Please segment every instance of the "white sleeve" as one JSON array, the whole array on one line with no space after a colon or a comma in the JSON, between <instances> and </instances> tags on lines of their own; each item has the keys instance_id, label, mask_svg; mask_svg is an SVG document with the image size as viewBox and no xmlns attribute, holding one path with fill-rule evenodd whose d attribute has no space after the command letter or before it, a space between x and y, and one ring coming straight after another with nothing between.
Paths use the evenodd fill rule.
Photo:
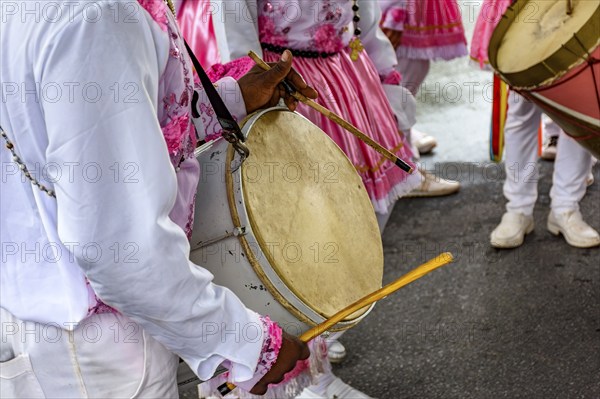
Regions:
<instances>
[{"instance_id":1,"label":"white sleeve","mask_svg":"<svg viewBox=\"0 0 600 399\"><path fill-rule=\"evenodd\" d=\"M259 41L257 0L216 0L216 9L213 15L213 21L217 43L221 57L221 63L224 64L233 60L246 56L250 50L262 55L262 48Z\"/></svg>"},{"instance_id":2,"label":"white sleeve","mask_svg":"<svg viewBox=\"0 0 600 399\"><path fill-rule=\"evenodd\" d=\"M261 323L257 314L247 309L231 291L212 283L212 274L188 261L190 248L185 234L169 217L177 193L176 176L157 117L157 107L162 106L158 93L159 82L168 56L169 36L143 10L137 23L125 23L106 17L92 23L84 20L80 13L47 42L37 59L36 71L42 87L72 82L86 88L84 98L63 96L59 99L41 100L48 137L46 163L75 162L85 171L73 179L61 178L55 182L58 234L63 243L78 243L69 247L100 298L137 322L152 336L181 357L204 379L211 377L217 366L226 360L231 361L233 381L248 380L254 375L263 340ZM107 16L115 15L115 5L124 16L129 12L126 2L103 1L98 3Z\"/></svg>"},{"instance_id":3,"label":"white sleeve","mask_svg":"<svg viewBox=\"0 0 600 399\"><path fill-rule=\"evenodd\" d=\"M385 77L392 72L397 64L397 56L392 45L387 37L380 28L379 25L381 18L381 10L378 1L366 1L361 3L360 10L361 18L359 23L362 33L360 38L369 56L373 62L380 76Z\"/></svg>"}]
</instances>

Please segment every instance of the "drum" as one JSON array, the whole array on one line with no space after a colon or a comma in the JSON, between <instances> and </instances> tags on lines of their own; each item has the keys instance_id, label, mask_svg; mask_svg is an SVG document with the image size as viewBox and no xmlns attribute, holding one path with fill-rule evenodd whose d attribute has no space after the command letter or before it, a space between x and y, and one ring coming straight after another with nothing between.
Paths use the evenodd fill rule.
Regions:
<instances>
[{"instance_id":1,"label":"drum","mask_svg":"<svg viewBox=\"0 0 600 399\"><path fill-rule=\"evenodd\" d=\"M502 78L515 90L538 105L567 133L593 153L596 157L600 157L600 0L519 0L508 9L492 35L489 48L489 62Z\"/></svg>"},{"instance_id":2,"label":"drum","mask_svg":"<svg viewBox=\"0 0 600 399\"><path fill-rule=\"evenodd\" d=\"M198 148L197 155L201 168L191 246L191 260L214 274L214 283L227 287L237 294L248 307L261 314L268 315L290 333L297 335L320 323L357 300L381 287L383 272L383 249L378 226L372 205L361 179L354 167L338 146L323 132L304 117L285 108L272 108L253 115L244 121L242 129L251 155L240 166L238 156L230 144L222 138ZM345 330L357 324L369 312L370 308L355 313L335 326L331 331Z\"/></svg>"}]
</instances>

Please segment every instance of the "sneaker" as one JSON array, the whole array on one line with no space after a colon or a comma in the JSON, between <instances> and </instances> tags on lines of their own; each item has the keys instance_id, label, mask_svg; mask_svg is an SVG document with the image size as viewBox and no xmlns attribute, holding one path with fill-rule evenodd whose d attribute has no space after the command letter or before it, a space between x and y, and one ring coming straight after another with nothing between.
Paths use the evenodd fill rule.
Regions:
<instances>
[{"instance_id":1,"label":"sneaker","mask_svg":"<svg viewBox=\"0 0 600 399\"><path fill-rule=\"evenodd\" d=\"M427 171L421 170L423 178L421 185L409 193L404 197L408 198L429 197L436 197L454 194L460 190L460 183L456 181L448 180L438 177Z\"/></svg>"},{"instance_id":2,"label":"sneaker","mask_svg":"<svg viewBox=\"0 0 600 399\"><path fill-rule=\"evenodd\" d=\"M331 363L341 363L345 359L347 354L344 345L336 339L331 340L327 340L328 354L328 358Z\"/></svg>"},{"instance_id":3,"label":"sneaker","mask_svg":"<svg viewBox=\"0 0 600 399\"><path fill-rule=\"evenodd\" d=\"M556 156L557 146L558 140L558 136L551 136L546 140L544 142L542 148L541 156L544 160L553 161L555 160Z\"/></svg>"},{"instance_id":4,"label":"sneaker","mask_svg":"<svg viewBox=\"0 0 600 399\"><path fill-rule=\"evenodd\" d=\"M411 128L411 142L413 146L417 148L420 154L427 154L431 152L437 145L437 141L434 137L427 134Z\"/></svg>"},{"instance_id":5,"label":"sneaker","mask_svg":"<svg viewBox=\"0 0 600 399\"><path fill-rule=\"evenodd\" d=\"M491 234L490 239L491 246L495 248L506 249L519 247L523 244L525 236L533 231L534 227L534 223L533 216L527 216L521 213L511 212L505 212L500 223Z\"/></svg>"},{"instance_id":6,"label":"sneaker","mask_svg":"<svg viewBox=\"0 0 600 399\"><path fill-rule=\"evenodd\" d=\"M600 245L600 236L597 231L587 224L583 219L580 211L570 211L556 215L551 211L548 218L547 225L548 230L553 234L556 235L562 234L569 245L579 248L590 248Z\"/></svg>"}]
</instances>

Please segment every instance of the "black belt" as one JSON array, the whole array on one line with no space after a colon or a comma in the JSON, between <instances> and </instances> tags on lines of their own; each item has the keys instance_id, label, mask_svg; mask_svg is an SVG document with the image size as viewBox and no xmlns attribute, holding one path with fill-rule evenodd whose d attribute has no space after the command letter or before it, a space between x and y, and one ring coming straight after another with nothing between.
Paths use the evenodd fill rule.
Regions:
<instances>
[{"instance_id":1,"label":"black belt","mask_svg":"<svg viewBox=\"0 0 600 399\"><path fill-rule=\"evenodd\" d=\"M267 43L261 43L262 48L275 53L282 54L286 49L290 51L294 57L307 58L326 58L334 56L338 54L337 52L332 53L322 52L307 50L299 50L291 49L284 47Z\"/></svg>"}]
</instances>

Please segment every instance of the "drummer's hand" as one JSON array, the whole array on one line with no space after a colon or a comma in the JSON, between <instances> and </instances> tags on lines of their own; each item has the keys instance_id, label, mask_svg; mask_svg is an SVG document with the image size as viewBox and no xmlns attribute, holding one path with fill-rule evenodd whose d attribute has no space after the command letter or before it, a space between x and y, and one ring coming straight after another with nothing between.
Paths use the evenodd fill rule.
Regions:
<instances>
[{"instance_id":1,"label":"drummer's hand","mask_svg":"<svg viewBox=\"0 0 600 399\"><path fill-rule=\"evenodd\" d=\"M307 345L295 337L283 332L283 338L282 345L279 352L278 357L274 365L252 389L250 392L256 395L264 395L267 391L269 384L276 384L282 382L286 373L293 370L299 360L305 360L311 355Z\"/></svg>"},{"instance_id":2,"label":"drummer's hand","mask_svg":"<svg viewBox=\"0 0 600 399\"><path fill-rule=\"evenodd\" d=\"M384 32L392 44L394 48L395 49L396 49L400 46L403 32L382 27L383 32Z\"/></svg>"},{"instance_id":3,"label":"drummer's hand","mask_svg":"<svg viewBox=\"0 0 600 399\"><path fill-rule=\"evenodd\" d=\"M282 55L281 60L277 63L270 63L271 70L265 71L258 66L254 66L249 72L238 80L239 85L245 102L247 112L250 113L261 108L276 106L282 96L286 104L290 110L294 111L297 105L297 100L285 92L285 91L279 84L285 78L289 80L299 92L309 98L314 99L318 96L316 90L308 85L301 76L292 67L292 55L287 49Z\"/></svg>"}]
</instances>

